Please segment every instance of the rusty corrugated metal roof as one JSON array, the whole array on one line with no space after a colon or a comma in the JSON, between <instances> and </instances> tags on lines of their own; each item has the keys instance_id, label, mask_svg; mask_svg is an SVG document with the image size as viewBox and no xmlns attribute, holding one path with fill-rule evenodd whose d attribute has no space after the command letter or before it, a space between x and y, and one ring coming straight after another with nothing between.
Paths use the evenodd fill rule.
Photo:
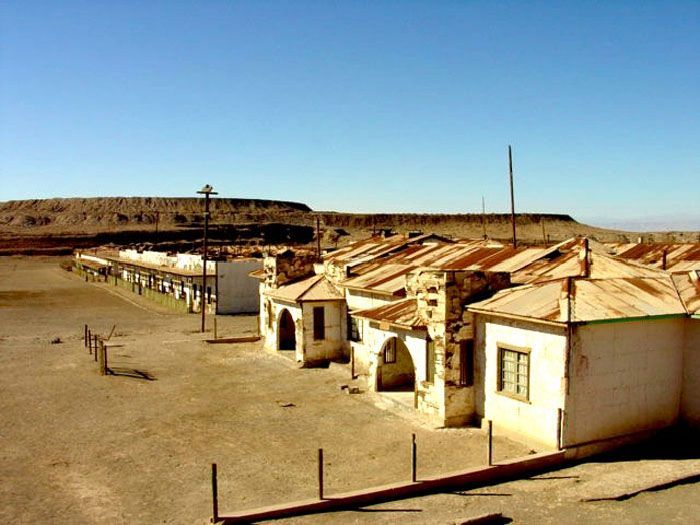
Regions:
<instances>
[{"instance_id":1,"label":"rusty corrugated metal roof","mask_svg":"<svg viewBox=\"0 0 700 525\"><path fill-rule=\"evenodd\" d=\"M664 276L653 278L615 278L605 279L583 278L560 279L517 287L501 291L491 298L468 306L471 311L551 321L560 323L573 322L584 322L631 318L655 317L670 315L683 315L687 312L670 277Z\"/></svg>"},{"instance_id":2,"label":"rusty corrugated metal roof","mask_svg":"<svg viewBox=\"0 0 700 525\"><path fill-rule=\"evenodd\" d=\"M312 277L276 288L268 291L266 295L273 298L293 302L320 301L333 301L344 300L344 294L340 291L322 275L314 275Z\"/></svg>"},{"instance_id":3,"label":"rusty corrugated metal roof","mask_svg":"<svg viewBox=\"0 0 700 525\"><path fill-rule=\"evenodd\" d=\"M365 290L377 293L399 296L405 295L405 276L416 267L404 264L393 264L373 264L372 268L355 277L346 280L341 283L341 286L351 289Z\"/></svg>"},{"instance_id":4,"label":"rusty corrugated metal roof","mask_svg":"<svg viewBox=\"0 0 700 525\"><path fill-rule=\"evenodd\" d=\"M689 314L696 315L700 313L700 270L695 270L685 273L673 274L672 279L685 306Z\"/></svg>"},{"instance_id":5,"label":"rusty corrugated metal roof","mask_svg":"<svg viewBox=\"0 0 700 525\"><path fill-rule=\"evenodd\" d=\"M418 313L417 302L415 298L411 298L393 302L385 305L352 313L353 316L374 320L403 328L414 329L425 329L426 325L425 321L421 319Z\"/></svg>"},{"instance_id":6,"label":"rusty corrugated metal roof","mask_svg":"<svg viewBox=\"0 0 700 525\"><path fill-rule=\"evenodd\" d=\"M686 272L692 270L700 270L700 243L610 243L605 245L618 257L656 268L662 268L664 255L666 252L666 270L675 273Z\"/></svg>"}]
</instances>

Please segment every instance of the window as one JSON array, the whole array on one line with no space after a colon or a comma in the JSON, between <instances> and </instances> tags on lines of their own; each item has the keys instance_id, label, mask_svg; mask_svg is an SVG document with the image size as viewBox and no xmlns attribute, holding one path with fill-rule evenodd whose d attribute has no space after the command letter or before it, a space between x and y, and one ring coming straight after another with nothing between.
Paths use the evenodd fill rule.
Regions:
<instances>
[{"instance_id":1,"label":"window","mask_svg":"<svg viewBox=\"0 0 700 525\"><path fill-rule=\"evenodd\" d=\"M499 379L498 390L505 393L528 400L529 394L529 352L525 351L499 347Z\"/></svg>"},{"instance_id":2,"label":"window","mask_svg":"<svg viewBox=\"0 0 700 525\"><path fill-rule=\"evenodd\" d=\"M466 340L460 342L460 374L459 385L464 387L473 386L474 382L474 340Z\"/></svg>"},{"instance_id":3,"label":"window","mask_svg":"<svg viewBox=\"0 0 700 525\"><path fill-rule=\"evenodd\" d=\"M313 322L314 340L321 340L325 339L325 311L324 307L313 307Z\"/></svg>"},{"instance_id":4,"label":"window","mask_svg":"<svg viewBox=\"0 0 700 525\"><path fill-rule=\"evenodd\" d=\"M355 318L348 314L347 317L347 340L352 341L358 342L362 340L361 327L361 322L359 319Z\"/></svg>"},{"instance_id":5,"label":"window","mask_svg":"<svg viewBox=\"0 0 700 525\"><path fill-rule=\"evenodd\" d=\"M435 368L435 342L431 339L426 340L426 381L431 383L434 382Z\"/></svg>"},{"instance_id":6,"label":"window","mask_svg":"<svg viewBox=\"0 0 700 525\"><path fill-rule=\"evenodd\" d=\"M396 362L396 338L392 338L386 342L384 346L383 359L384 364L390 364Z\"/></svg>"}]
</instances>

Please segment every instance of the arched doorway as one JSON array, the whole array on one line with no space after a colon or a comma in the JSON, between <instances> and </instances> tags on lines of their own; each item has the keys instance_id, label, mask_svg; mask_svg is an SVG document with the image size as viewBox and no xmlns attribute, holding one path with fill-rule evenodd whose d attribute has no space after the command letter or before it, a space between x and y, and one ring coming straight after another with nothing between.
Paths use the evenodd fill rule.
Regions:
<instances>
[{"instance_id":1,"label":"arched doorway","mask_svg":"<svg viewBox=\"0 0 700 525\"><path fill-rule=\"evenodd\" d=\"M381 349L378 361L377 386L377 391L409 392L413 392L415 387L415 368L409 351L403 341L397 337L391 337L385 341Z\"/></svg>"},{"instance_id":2,"label":"arched doorway","mask_svg":"<svg viewBox=\"0 0 700 525\"><path fill-rule=\"evenodd\" d=\"M296 350L296 330L294 321L291 315L287 309L284 309L280 315L278 331L278 350Z\"/></svg>"}]
</instances>

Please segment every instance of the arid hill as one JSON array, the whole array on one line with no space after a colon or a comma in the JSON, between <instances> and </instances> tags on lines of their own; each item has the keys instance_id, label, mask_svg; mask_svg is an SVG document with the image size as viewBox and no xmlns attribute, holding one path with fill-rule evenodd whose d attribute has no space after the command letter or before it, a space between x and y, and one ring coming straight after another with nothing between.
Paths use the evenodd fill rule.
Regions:
<instances>
[{"instance_id":1,"label":"arid hill","mask_svg":"<svg viewBox=\"0 0 700 525\"><path fill-rule=\"evenodd\" d=\"M111 243L119 245L154 245L162 249L191 249L200 243L203 221L203 198L129 197L43 199L0 202L0 253L65 253L77 247L89 247ZM323 246L333 246L386 229L404 233L413 230L428 231L456 237L479 238L485 233L492 239L510 240L512 233L510 218L508 214L360 214L312 210L303 203L255 199L214 198L211 202L210 232L213 243L266 244L306 244L314 241L317 218L320 224ZM518 240L532 244L557 241L576 235L586 235L601 241L636 241L642 234L604 229L579 223L567 215L527 213L517 215ZM667 232L642 235L645 241L697 240L697 233Z\"/></svg>"}]
</instances>

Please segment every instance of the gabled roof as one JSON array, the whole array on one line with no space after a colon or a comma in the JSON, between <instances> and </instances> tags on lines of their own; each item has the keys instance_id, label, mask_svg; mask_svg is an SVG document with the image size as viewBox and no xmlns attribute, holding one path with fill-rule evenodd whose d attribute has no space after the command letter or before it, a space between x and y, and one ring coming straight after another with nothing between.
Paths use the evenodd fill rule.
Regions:
<instances>
[{"instance_id":1,"label":"gabled roof","mask_svg":"<svg viewBox=\"0 0 700 525\"><path fill-rule=\"evenodd\" d=\"M408 329L426 329L426 324L418 314L416 298L410 298L389 303L378 307L352 312L352 316L373 320Z\"/></svg>"},{"instance_id":2,"label":"gabled roof","mask_svg":"<svg viewBox=\"0 0 700 525\"><path fill-rule=\"evenodd\" d=\"M601 321L605 320L655 317L688 314L670 277L665 276L657 278L617 278L603 279L567 278L521 286L501 291L489 299L468 305L470 311L560 323Z\"/></svg>"},{"instance_id":3,"label":"gabled roof","mask_svg":"<svg viewBox=\"0 0 700 525\"><path fill-rule=\"evenodd\" d=\"M364 290L370 292L396 296L401 296L405 295L405 285L406 281L405 276L416 267L403 264L386 264L382 265L374 265L371 270L358 276L345 280L340 285L346 288L357 290Z\"/></svg>"},{"instance_id":4,"label":"gabled roof","mask_svg":"<svg viewBox=\"0 0 700 525\"><path fill-rule=\"evenodd\" d=\"M551 253L546 257L537 260L515 272L512 277L512 282L524 284L567 277L582 277L581 261L582 255L580 246L564 252ZM636 277L651 278L662 277L666 274L663 271L643 266L630 261L621 260L609 255L589 250L589 268L588 277L596 279Z\"/></svg>"},{"instance_id":5,"label":"gabled roof","mask_svg":"<svg viewBox=\"0 0 700 525\"><path fill-rule=\"evenodd\" d=\"M344 300L344 295L339 291L322 275L314 275L314 276L270 290L266 295L273 298L291 302L320 301L335 301Z\"/></svg>"}]
</instances>

